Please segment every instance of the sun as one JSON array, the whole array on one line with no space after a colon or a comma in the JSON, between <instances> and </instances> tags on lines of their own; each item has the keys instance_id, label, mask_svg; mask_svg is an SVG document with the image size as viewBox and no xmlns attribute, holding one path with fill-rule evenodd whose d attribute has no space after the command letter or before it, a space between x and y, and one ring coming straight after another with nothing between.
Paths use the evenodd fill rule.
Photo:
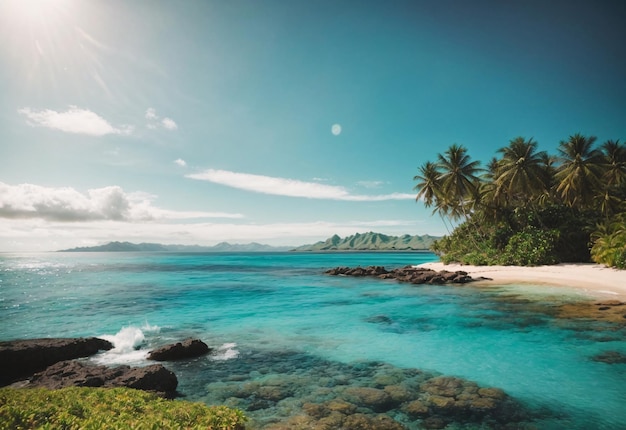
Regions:
<instances>
[{"instance_id":1,"label":"sun","mask_svg":"<svg viewBox=\"0 0 626 430\"><path fill-rule=\"evenodd\" d=\"M7 58L11 58L11 67L15 70L15 74L25 80L32 78L43 66L42 59L47 58L49 62L63 63L67 58L67 46L72 42L71 37L75 35L73 21L77 4L75 0L0 0L0 46L0 50Z\"/></svg>"},{"instance_id":2,"label":"sun","mask_svg":"<svg viewBox=\"0 0 626 430\"><path fill-rule=\"evenodd\" d=\"M44 25L55 19L59 11L67 2L63 0L4 0L2 6L3 15L15 23L14 25L31 26Z\"/></svg>"}]
</instances>

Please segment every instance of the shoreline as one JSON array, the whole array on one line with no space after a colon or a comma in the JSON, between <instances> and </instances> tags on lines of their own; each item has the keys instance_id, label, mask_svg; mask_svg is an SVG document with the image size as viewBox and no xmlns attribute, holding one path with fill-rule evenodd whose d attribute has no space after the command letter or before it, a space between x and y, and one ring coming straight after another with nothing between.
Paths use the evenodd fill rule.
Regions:
<instances>
[{"instance_id":1,"label":"shoreline","mask_svg":"<svg viewBox=\"0 0 626 430\"><path fill-rule=\"evenodd\" d=\"M473 282L474 285L491 286L516 284L547 285L573 288L594 297L603 299L610 298L626 300L626 271L607 267L592 263L570 263L530 267L520 266L476 266L457 264L445 264L441 262L419 264L414 267L427 268L439 271L445 270L453 272L458 271L464 271L474 278L481 277L490 279L481 279Z\"/></svg>"}]
</instances>

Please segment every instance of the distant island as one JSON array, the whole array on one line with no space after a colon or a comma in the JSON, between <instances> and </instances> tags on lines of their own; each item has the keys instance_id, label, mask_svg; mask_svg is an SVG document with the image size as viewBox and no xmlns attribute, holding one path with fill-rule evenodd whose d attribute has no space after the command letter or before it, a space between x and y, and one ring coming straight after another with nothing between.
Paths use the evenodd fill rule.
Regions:
<instances>
[{"instance_id":1,"label":"distant island","mask_svg":"<svg viewBox=\"0 0 626 430\"><path fill-rule=\"evenodd\" d=\"M342 238L337 235L332 236L325 241L321 241L311 245L304 245L291 250L294 251L422 251L429 250L434 241L441 239L439 237L427 235L418 236L405 235L399 236L389 236L379 233L369 232L362 234L358 233L354 235Z\"/></svg>"},{"instance_id":2,"label":"distant island","mask_svg":"<svg viewBox=\"0 0 626 430\"><path fill-rule=\"evenodd\" d=\"M440 237L427 235L417 236L406 235L400 236L389 236L379 233L370 232L362 234L358 233L343 239L337 235L311 245L303 245L296 248L288 246L272 246L253 242L246 244L231 244L225 241L213 246L189 245L171 245L155 243L136 243L115 241L101 245L86 247L78 247L56 251L59 252L285 252L289 251L300 252L345 251L420 251L429 250L432 243Z\"/></svg>"},{"instance_id":3,"label":"distant island","mask_svg":"<svg viewBox=\"0 0 626 430\"><path fill-rule=\"evenodd\" d=\"M123 242L115 241L102 245L87 247L79 247L57 251L58 252L282 252L290 250L292 247L278 247L256 243L242 244L231 244L226 242L222 242L213 246L187 245L169 245L154 243L142 243L136 244L129 242Z\"/></svg>"}]
</instances>

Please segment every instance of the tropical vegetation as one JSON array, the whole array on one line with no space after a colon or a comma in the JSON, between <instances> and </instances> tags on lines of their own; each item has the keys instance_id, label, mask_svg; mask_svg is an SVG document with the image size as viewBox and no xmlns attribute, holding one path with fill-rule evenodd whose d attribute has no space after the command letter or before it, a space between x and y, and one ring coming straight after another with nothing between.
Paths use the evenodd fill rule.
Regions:
<instances>
[{"instance_id":1,"label":"tropical vegetation","mask_svg":"<svg viewBox=\"0 0 626 430\"><path fill-rule=\"evenodd\" d=\"M243 430L246 419L241 411L221 406L210 407L200 403L164 399L148 392L126 388L98 388L73 387L56 390L41 388L24 389L4 388L0 389L0 429L94 429L144 429L149 430L160 429Z\"/></svg>"},{"instance_id":2,"label":"tropical vegetation","mask_svg":"<svg viewBox=\"0 0 626 430\"><path fill-rule=\"evenodd\" d=\"M472 160L465 146L455 144L437 156L437 161L428 161L419 167L415 177L418 200L455 226L450 234L435 242L432 248L444 261L480 265L532 265L591 261L619 268L626 268L626 145L615 140L610 140L596 147L596 137L575 134L560 142L555 156L539 150L537 141L520 137L513 139L482 167L480 161Z\"/></svg>"}]
</instances>

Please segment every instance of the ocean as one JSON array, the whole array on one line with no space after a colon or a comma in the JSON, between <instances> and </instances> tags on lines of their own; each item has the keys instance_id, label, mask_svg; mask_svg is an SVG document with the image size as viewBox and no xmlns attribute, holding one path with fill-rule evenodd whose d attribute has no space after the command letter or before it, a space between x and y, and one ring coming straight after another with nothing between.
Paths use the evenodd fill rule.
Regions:
<instances>
[{"instance_id":1,"label":"ocean","mask_svg":"<svg viewBox=\"0 0 626 430\"><path fill-rule=\"evenodd\" d=\"M327 276L323 271L336 266L384 265L387 269L438 260L429 252L353 253L68 253L0 254L0 340L48 337L100 336L114 342L115 349L90 358L93 363L147 365L146 354L153 347L192 337L204 340L214 351L208 356L183 362L165 363L178 377L181 398L242 408L250 418L248 428L268 428L302 414L306 405L329 401L352 385L375 387L389 380L398 385L418 374L451 376L502 389L520 404L519 428L556 429L626 429L626 363L609 364L592 358L609 350L626 354L626 325L557 318L552 309L563 302L591 300L575 289L550 287L415 286L388 280ZM445 421L448 429L504 428L506 424L456 418ZM422 429L425 423L397 407L382 411L409 429Z\"/></svg>"}]
</instances>

